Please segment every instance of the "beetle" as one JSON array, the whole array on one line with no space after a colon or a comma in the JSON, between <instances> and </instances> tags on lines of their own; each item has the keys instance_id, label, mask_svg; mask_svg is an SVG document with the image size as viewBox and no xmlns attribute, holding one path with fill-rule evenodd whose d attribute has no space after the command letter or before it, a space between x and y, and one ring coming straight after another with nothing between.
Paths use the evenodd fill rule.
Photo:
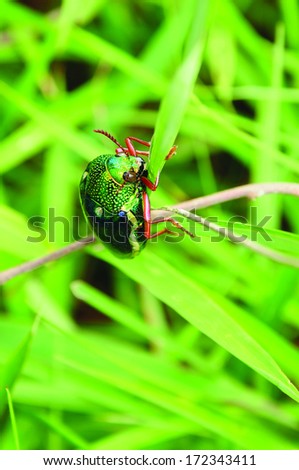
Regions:
<instances>
[{"instance_id":1,"label":"beetle","mask_svg":"<svg viewBox=\"0 0 299 470\"><path fill-rule=\"evenodd\" d=\"M149 150L136 150L133 144L135 142L149 148L151 143L135 137L126 137L124 147L108 132L99 129L94 131L105 136L117 145L115 154L100 155L89 163L81 178L80 187L80 199L83 211L94 232L114 253L123 257L132 258L139 254L148 240L166 233L174 233L166 228L151 234L151 224L168 220L174 225L185 231L178 222L171 218L161 218L152 223L150 215L150 204L147 190L155 191L158 185L158 177L154 183L149 180L148 175L147 164L143 157L149 157ZM167 160L176 152L176 146L173 146L166 157Z\"/></svg>"}]
</instances>

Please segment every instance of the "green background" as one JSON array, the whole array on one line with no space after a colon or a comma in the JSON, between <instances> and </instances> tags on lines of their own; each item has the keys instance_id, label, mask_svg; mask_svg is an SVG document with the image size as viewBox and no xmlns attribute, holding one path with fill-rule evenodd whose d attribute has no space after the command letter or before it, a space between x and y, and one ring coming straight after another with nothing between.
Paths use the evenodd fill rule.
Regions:
<instances>
[{"instance_id":1,"label":"green background","mask_svg":"<svg viewBox=\"0 0 299 470\"><path fill-rule=\"evenodd\" d=\"M98 155L115 151L113 142L91 131L97 127L109 131L121 142L130 134L149 141L155 131L150 170L153 179L164 164L164 157L174 142L178 145L177 155L164 166L158 190L150 196L153 209L251 182L298 181L299 7L296 0L270 2L262 0L171 0L157 1L77 0L28 2L1 1L0 25L0 267L1 271L59 249L88 233L78 201L78 184L87 163ZM213 240L214 234L184 222L186 227L196 230L197 238L180 237L179 242L169 236L148 242L146 249L134 260L119 260L99 243L8 282L0 290L0 449L46 449L298 449L299 315L298 269L276 263L242 246ZM298 260L298 200L292 196L270 195L251 201L235 201L200 211L202 216L212 216L226 224L235 214L246 218L250 227L250 207L256 207L259 221L269 214L271 218L267 225L272 240L266 246ZM27 221L34 216L44 217L45 240L38 242L38 234ZM49 224L49 208L53 208L57 220Z\"/></svg>"}]
</instances>

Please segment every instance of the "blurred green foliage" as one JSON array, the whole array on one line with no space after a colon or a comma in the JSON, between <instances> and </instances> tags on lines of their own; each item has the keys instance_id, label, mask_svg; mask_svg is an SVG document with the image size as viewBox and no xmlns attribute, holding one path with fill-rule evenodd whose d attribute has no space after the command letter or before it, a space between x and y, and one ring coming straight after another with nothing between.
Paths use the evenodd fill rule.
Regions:
<instances>
[{"instance_id":1,"label":"blurred green foliage","mask_svg":"<svg viewBox=\"0 0 299 470\"><path fill-rule=\"evenodd\" d=\"M179 130L177 154L163 169L158 190L151 197L152 207L160 207L249 182L298 181L299 7L295 1L235 0L194 0L134 1L109 0L24 2L2 1L0 19L0 222L0 270L51 252L88 233L78 202L78 183L88 161L102 153L113 153L114 146L106 139L92 133L93 128L104 128L121 141L130 134L149 141L155 131L151 171L155 175L164 163L163 159ZM298 447L299 395L295 385L299 383L298 322L299 301L298 272L226 241L212 242L211 234L196 226L197 240L164 238L150 242L138 259L124 261L113 257L99 243L31 273L17 277L1 287L0 308L0 445L2 449L128 449L294 449ZM268 226L272 239L270 246L293 256L298 252L298 200L290 196L270 195L252 202L237 201L201 212L227 221L233 214L248 215L250 205L257 207L259 219L271 214ZM38 242L38 234L27 221L36 215L44 218L45 239ZM53 209L56 222L49 225L49 209ZM36 237L36 242L27 242L28 236Z\"/></svg>"}]
</instances>

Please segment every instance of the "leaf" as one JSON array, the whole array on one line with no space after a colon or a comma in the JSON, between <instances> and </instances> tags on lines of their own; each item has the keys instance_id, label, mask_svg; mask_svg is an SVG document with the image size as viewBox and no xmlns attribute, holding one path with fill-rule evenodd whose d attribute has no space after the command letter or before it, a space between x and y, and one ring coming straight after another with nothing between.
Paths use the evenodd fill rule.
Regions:
<instances>
[{"instance_id":1,"label":"leaf","mask_svg":"<svg viewBox=\"0 0 299 470\"><path fill-rule=\"evenodd\" d=\"M11 389L14 383L18 377L21 371L23 364L26 359L28 354L29 348L32 338L37 326L37 321L32 326L30 331L24 338L1 367L0 372L0 415L1 415L7 403L7 397L6 388Z\"/></svg>"},{"instance_id":2,"label":"leaf","mask_svg":"<svg viewBox=\"0 0 299 470\"><path fill-rule=\"evenodd\" d=\"M164 165L165 159L177 135L190 98L191 93L201 65L203 46L204 46L209 14L213 2L206 0L199 2L196 0L189 0L190 6L190 28L187 34L185 55L179 68L178 68L161 104L157 119L154 135L152 141L149 170L151 177L158 175Z\"/></svg>"},{"instance_id":3,"label":"leaf","mask_svg":"<svg viewBox=\"0 0 299 470\"><path fill-rule=\"evenodd\" d=\"M103 312L108 316L139 335L143 338L147 338L153 342L160 341L166 351L168 351L180 360L185 361L202 370L204 369L205 365L199 357L188 348L184 347L178 343L174 342L171 336L162 331L158 328L144 323L140 318L136 316L135 312L119 302L109 297L105 294L86 283L81 281L74 281L71 286L72 291L75 297L87 303L101 312Z\"/></svg>"},{"instance_id":4,"label":"leaf","mask_svg":"<svg viewBox=\"0 0 299 470\"><path fill-rule=\"evenodd\" d=\"M242 323L237 321L229 310L229 305L224 309L220 302L208 291L194 282L184 274L171 266L162 259L146 250L138 259L120 262L110 254L105 251L97 254L96 250L91 249L92 253L110 263L138 282L142 279L142 283L157 297L176 311L189 322L232 354L274 384L290 397L299 402L299 392L282 371L270 354L255 340L254 335L250 335L242 325Z\"/></svg>"}]
</instances>

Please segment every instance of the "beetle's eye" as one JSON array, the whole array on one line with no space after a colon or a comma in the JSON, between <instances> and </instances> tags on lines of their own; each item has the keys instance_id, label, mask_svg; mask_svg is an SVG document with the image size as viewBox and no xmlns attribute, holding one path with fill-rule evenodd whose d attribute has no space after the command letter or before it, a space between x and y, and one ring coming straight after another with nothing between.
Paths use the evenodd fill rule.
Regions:
<instances>
[{"instance_id":1,"label":"beetle's eye","mask_svg":"<svg viewBox=\"0 0 299 470\"><path fill-rule=\"evenodd\" d=\"M126 171L128 172L124 172L123 177L124 181L129 182L131 183L136 182L137 178L137 176L135 172L133 171Z\"/></svg>"},{"instance_id":2,"label":"beetle's eye","mask_svg":"<svg viewBox=\"0 0 299 470\"><path fill-rule=\"evenodd\" d=\"M126 212L122 210L118 213L119 218L120 217L125 217L126 216Z\"/></svg>"}]
</instances>

